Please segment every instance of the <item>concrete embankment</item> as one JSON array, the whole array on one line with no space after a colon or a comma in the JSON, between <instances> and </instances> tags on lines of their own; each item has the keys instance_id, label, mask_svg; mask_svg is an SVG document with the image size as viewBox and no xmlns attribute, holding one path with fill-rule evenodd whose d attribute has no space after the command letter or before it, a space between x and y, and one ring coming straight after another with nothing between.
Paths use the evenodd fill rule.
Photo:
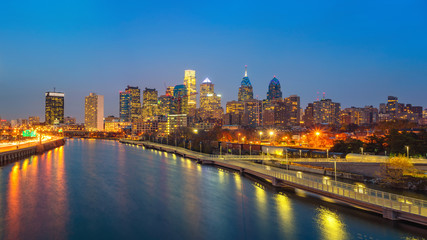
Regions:
<instances>
[{"instance_id":1,"label":"concrete embankment","mask_svg":"<svg viewBox=\"0 0 427 240\"><path fill-rule=\"evenodd\" d=\"M4 165L25 158L32 156L32 155L41 154L45 152L60 146L63 146L65 143L65 139L58 139L33 146L0 153L0 165Z\"/></svg>"}]
</instances>

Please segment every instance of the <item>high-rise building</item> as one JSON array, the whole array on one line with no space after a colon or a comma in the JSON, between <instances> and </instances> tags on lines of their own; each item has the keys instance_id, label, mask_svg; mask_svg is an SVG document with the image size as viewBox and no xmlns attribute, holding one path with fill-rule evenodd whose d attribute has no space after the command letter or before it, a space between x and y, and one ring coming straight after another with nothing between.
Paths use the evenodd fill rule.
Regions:
<instances>
[{"instance_id":1,"label":"high-rise building","mask_svg":"<svg viewBox=\"0 0 427 240\"><path fill-rule=\"evenodd\" d=\"M301 119L300 116L300 97L296 95L292 95L284 99L285 100L286 108L286 125L291 126L299 126L300 124Z\"/></svg>"},{"instance_id":2,"label":"high-rise building","mask_svg":"<svg viewBox=\"0 0 427 240\"><path fill-rule=\"evenodd\" d=\"M130 93L130 120L131 122L136 120L136 119L140 118L141 112L141 100L140 91L139 87L138 87L126 86L128 87L124 90L129 93Z\"/></svg>"},{"instance_id":3,"label":"high-rise building","mask_svg":"<svg viewBox=\"0 0 427 240\"><path fill-rule=\"evenodd\" d=\"M158 100L158 93L156 89L145 88L145 90L143 90L143 100L142 115L144 118L153 116L157 114Z\"/></svg>"},{"instance_id":4,"label":"high-rise building","mask_svg":"<svg viewBox=\"0 0 427 240\"><path fill-rule=\"evenodd\" d=\"M121 122L130 122L130 112L131 104L131 94L128 92L120 92L120 110L119 117Z\"/></svg>"},{"instance_id":5,"label":"high-rise building","mask_svg":"<svg viewBox=\"0 0 427 240\"><path fill-rule=\"evenodd\" d=\"M173 96L173 92L174 88L173 86L168 86L166 90L166 96Z\"/></svg>"},{"instance_id":6,"label":"high-rise building","mask_svg":"<svg viewBox=\"0 0 427 240\"><path fill-rule=\"evenodd\" d=\"M222 118L223 108L222 110L221 103L221 95L219 94L215 94L214 89L214 84L208 79L210 78L207 78L201 83L200 88L200 117L204 120L210 118L216 118L218 119Z\"/></svg>"},{"instance_id":7,"label":"high-rise building","mask_svg":"<svg viewBox=\"0 0 427 240\"><path fill-rule=\"evenodd\" d=\"M158 100L158 112L157 110L158 115L163 115L165 116L170 114L173 112L175 112L174 107L175 107L173 95L161 95Z\"/></svg>"},{"instance_id":8,"label":"high-rise building","mask_svg":"<svg viewBox=\"0 0 427 240\"><path fill-rule=\"evenodd\" d=\"M85 126L86 130L95 130L100 131L104 130L104 96L95 94L96 93L90 93L89 96L85 96Z\"/></svg>"},{"instance_id":9,"label":"high-rise building","mask_svg":"<svg viewBox=\"0 0 427 240\"><path fill-rule=\"evenodd\" d=\"M243 101L253 99L253 89L250 81L247 74L247 66L245 66L245 75L242 80L241 82L241 86L239 88L238 97L238 101Z\"/></svg>"},{"instance_id":10,"label":"high-rise building","mask_svg":"<svg viewBox=\"0 0 427 240\"><path fill-rule=\"evenodd\" d=\"M184 85L176 85L174 88L173 97L174 99L174 103L173 114L188 114L188 100L187 96L188 94L187 87Z\"/></svg>"},{"instance_id":11,"label":"high-rise building","mask_svg":"<svg viewBox=\"0 0 427 240\"><path fill-rule=\"evenodd\" d=\"M262 110L262 102L263 101L254 99L244 100L244 110L242 119L242 123L241 125L250 127L254 128L260 126L261 122Z\"/></svg>"},{"instance_id":12,"label":"high-rise building","mask_svg":"<svg viewBox=\"0 0 427 240\"><path fill-rule=\"evenodd\" d=\"M141 104L140 89L137 87L133 87L128 85L124 92L120 92L120 120L123 122L131 122L136 120L136 119L140 118L141 114Z\"/></svg>"},{"instance_id":13,"label":"high-rise building","mask_svg":"<svg viewBox=\"0 0 427 240\"><path fill-rule=\"evenodd\" d=\"M398 98L394 96L388 96L388 101L386 107L386 113L387 113L393 116L397 115L399 111L399 107Z\"/></svg>"},{"instance_id":14,"label":"high-rise building","mask_svg":"<svg viewBox=\"0 0 427 240\"><path fill-rule=\"evenodd\" d=\"M197 102L196 103L197 98L196 93L197 93L196 86L196 74L194 70L185 70L184 83L187 89L187 99L188 109L194 109L198 106L196 106Z\"/></svg>"},{"instance_id":15,"label":"high-rise building","mask_svg":"<svg viewBox=\"0 0 427 240\"><path fill-rule=\"evenodd\" d=\"M309 126L313 125L314 124L313 113L313 103L309 103L304 111L303 122L304 120L304 125Z\"/></svg>"},{"instance_id":16,"label":"high-rise building","mask_svg":"<svg viewBox=\"0 0 427 240\"><path fill-rule=\"evenodd\" d=\"M245 107L245 106L244 102L240 101L231 101L226 103L226 113L224 117L224 124L227 125L241 125L242 123L242 119Z\"/></svg>"},{"instance_id":17,"label":"high-rise building","mask_svg":"<svg viewBox=\"0 0 427 240\"><path fill-rule=\"evenodd\" d=\"M272 101L270 100L278 99L282 98L282 94L281 87L279 80L278 80L275 75L274 77L270 82L268 89L267 96L267 100Z\"/></svg>"},{"instance_id":18,"label":"high-rise building","mask_svg":"<svg viewBox=\"0 0 427 240\"><path fill-rule=\"evenodd\" d=\"M332 100L330 99L321 99L323 100L313 102L313 119L315 124L329 124L334 125L339 123L340 103L332 102Z\"/></svg>"},{"instance_id":19,"label":"high-rise building","mask_svg":"<svg viewBox=\"0 0 427 240\"><path fill-rule=\"evenodd\" d=\"M64 100L65 94L61 92L46 92L45 95L45 123L49 125L57 124L61 124L64 123Z\"/></svg>"}]
</instances>

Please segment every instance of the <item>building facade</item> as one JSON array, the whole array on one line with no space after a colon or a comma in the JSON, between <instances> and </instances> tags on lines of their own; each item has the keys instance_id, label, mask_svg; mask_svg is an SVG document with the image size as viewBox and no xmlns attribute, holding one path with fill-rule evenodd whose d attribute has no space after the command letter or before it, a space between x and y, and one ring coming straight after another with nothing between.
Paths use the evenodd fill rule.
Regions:
<instances>
[{"instance_id":1,"label":"building facade","mask_svg":"<svg viewBox=\"0 0 427 240\"><path fill-rule=\"evenodd\" d=\"M48 125L60 124L64 123L64 100L65 94L61 92L46 92L45 95L45 123Z\"/></svg>"},{"instance_id":2,"label":"building facade","mask_svg":"<svg viewBox=\"0 0 427 240\"><path fill-rule=\"evenodd\" d=\"M92 130L103 131L104 129L104 96L95 94L96 93L90 93L90 95L85 97L85 126L86 130Z\"/></svg>"},{"instance_id":3,"label":"building facade","mask_svg":"<svg viewBox=\"0 0 427 240\"><path fill-rule=\"evenodd\" d=\"M268 89L267 96L267 100L272 101L270 100L278 99L282 98L282 94L281 87L279 80L278 80L275 75L274 77L270 82Z\"/></svg>"},{"instance_id":4,"label":"building facade","mask_svg":"<svg viewBox=\"0 0 427 240\"><path fill-rule=\"evenodd\" d=\"M245 74L241 82L241 86L239 88L238 97L238 101L242 101L249 100L253 99L253 88L247 74L247 66L245 66Z\"/></svg>"},{"instance_id":5,"label":"building facade","mask_svg":"<svg viewBox=\"0 0 427 240\"><path fill-rule=\"evenodd\" d=\"M196 72L193 70L185 70L184 83L185 87L186 85L187 93L187 108L190 109L196 109L197 105L197 97L196 92L197 94L196 83Z\"/></svg>"}]
</instances>

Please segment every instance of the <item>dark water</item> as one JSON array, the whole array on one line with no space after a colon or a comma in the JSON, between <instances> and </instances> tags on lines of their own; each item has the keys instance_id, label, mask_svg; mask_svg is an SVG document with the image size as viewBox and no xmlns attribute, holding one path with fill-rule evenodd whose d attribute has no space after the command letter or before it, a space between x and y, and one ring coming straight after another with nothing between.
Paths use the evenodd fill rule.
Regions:
<instances>
[{"instance_id":1,"label":"dark water","mask_svg":"<svg viewBox=\"0 0 427 240\"><path fill-rule=\"evenodd\" d=\"M299 193L285 192L277 192L249 179L232 172L208 166L201 166L192 161L161 152L124 145L114 141L70 140L65 145L40 156L34 157L0 168L0 239L7 239L339 239L420 239L426 232L422 228L408 224L387 221L376 215L334 204Z\"/></svg>"}]
</instances>

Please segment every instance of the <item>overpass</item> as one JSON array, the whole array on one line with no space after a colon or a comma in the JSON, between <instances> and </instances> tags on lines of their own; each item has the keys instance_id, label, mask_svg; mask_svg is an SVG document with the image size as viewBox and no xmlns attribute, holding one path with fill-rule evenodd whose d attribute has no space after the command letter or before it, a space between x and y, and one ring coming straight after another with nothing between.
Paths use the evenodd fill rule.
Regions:
<instances>
[{"instance_id":1,"label":"overpass","mask_svg":"<svg viewBox=\"0 0 427 240\"><path fill-rule=\"evenodd\" d=\"M241 161L245 159L249 160L254 157L241 157L222 155L212 155L195 152L183 148L148 142L121 140L123 143L143 146L149 148L176 154L193 159L203 164L210 164L235 170L241 173L249 174L266 180L276 187L289 187L299 189L362 209L382 215L384 218L392 220L403 220L427 226L427 201L387 192L370 189L360 185L350 184L326 178L321 178L312 176L305 174L253 163L249 161ZM256 156L260 159L266 157Z\"/></svg>"}]
</instances>

